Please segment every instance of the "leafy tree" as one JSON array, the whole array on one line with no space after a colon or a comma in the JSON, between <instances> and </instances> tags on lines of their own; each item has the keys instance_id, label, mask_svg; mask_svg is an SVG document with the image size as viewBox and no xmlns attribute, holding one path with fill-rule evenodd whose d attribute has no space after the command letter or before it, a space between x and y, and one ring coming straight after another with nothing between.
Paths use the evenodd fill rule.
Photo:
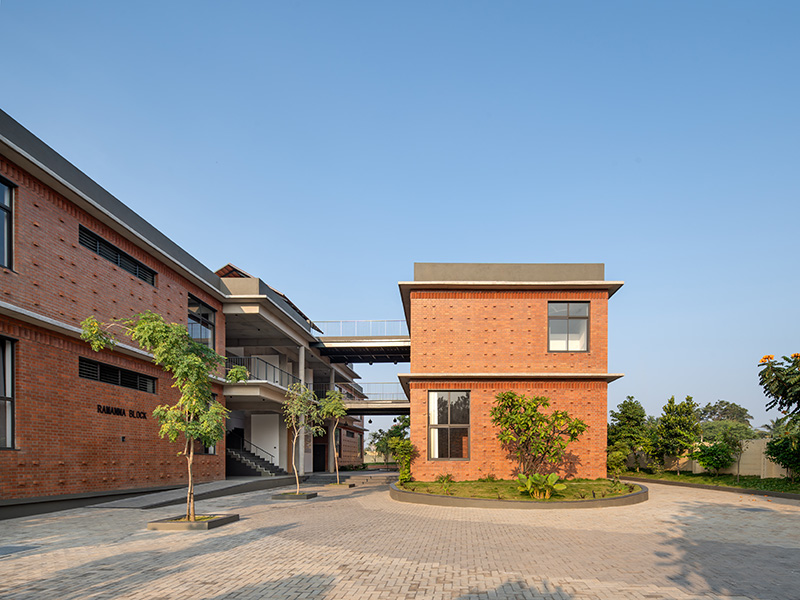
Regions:
<instances>
[{"instance_id":1,"label":"leafy tree","mask_svg":"<svg viewBox=\"0 0 800 600\"><path fill-rule=\"evenodd\" d=\"M711 470L713 476L717 476L720 470L731 466L735 460L733 450L723 441L717 441L710 444L704 444L697 448L691 455L693 459L698 461L705 469Z\"/></svg>"},{"instance_id":2,"label":"leafy tree","mask_svg":"<svg viewBox=\"0 0 800 600\"><path fill-rule=\"evenodd\" d=\"M320 417L323 419L332 419L334 423L332 431L336 432L340 420L346 416L347 412L343 399L342 393L336 390L328 390L325 397L321 399L319 406ZM338 452L334 451L334 458L337 483L340 484L338 461ZM334 440L330 439L328 444L333 444Z\"/></svg>"},{"instance_id":3,"label":"leafy tree","mask_svg":"<svg viewBox=\"0 0 800 600\"><path fill-rule=\"evenodd\" d=\"M497 436L510 455L515 457L519 465L519 472L528 475L548 470L563 459L568 444L576 440L587 429L587 425L579 419L573 418L565 411L555 410L548 414L541 412L551 405L547 397L534 397L530 398L509 391L498 393L490 413L493 425L499 428Z\"/></svg>"},{"instance_id":4,"label":"leafy tree","mask_svg":"<svg viewBox=\"0 0 800 600\"><path fill-rule=\"evenodd\" d=\"M766 396L771 399L766 405L767 409L777 408L786 414L795 414L800 412L800 353L793 353L790 358L785 356L779 361L775 361L773 355L766 355L760 360L759 382Z\"/></svg>"},{"instance_id":5,"label":"leafy tree","mask_svg":"<svg viewBox=\"0 0 800 600\"><path fill-rule=\"evenodd\" d=\"M794 478L800 471L800 445L796 434L785 432L784 434L774 437L767 442L764 454L776 463L790 472L791 481L794 482Z\"/></svg>"},{"instance_id":6,"label":"leafy tree","mask_svg":"<svg viewBox=\"0 0 800 600\"><path fill-rule=\"evenodd\" d=\"M184 325L166 322L161 315L147 311L124 319L116 319L104 324L91 315L81 323L82 331L81 337L97 352L106 349L112 349L119 341L117 337L119 333L127 336L154 356L152 361L173 377L173 385L180 393L180 399L173 405L162 405L155 408L152 414L160 425L159 436L174 442L182 437L185 446L181 453L187 460L188 480L186 520L195 521L193 466L195 442L200 442L206 447L214 445L224 437L227 409L213 397L210 377L224 364L225 359L208 347L193 340ZM241 366L231 368L225 377L230 383L247 379L247 371Z\"/></svg>"},{"instance_id":7,"label":"leafy tree","mask_svg":"<svg viewBox=\"0 0 800 600\"><path fill-rule=\"evenodd\" d=\"M747 409L735 403L728 402L723 400L719 400L713 405L709 403L704 407L699 409L698 417L701 422L730 421L736 421L748 425L752 418Z\"/></svg>"},{"instance_id":8,"label":"leafy tree","mask_svg":"<svg viewBox=\"0 0 800 600\"><path fill-rule=\"evenodd\" d=\"M613 481L618 484L619 481L619 476L625 471L626 467L627 458L629 454L628 449L621 441L616 444L608 447L607 460L607 472L612 475Z\"/></svg>"},{"instance_id":9,"label":"leafy tree","mask_svg":"<svg viewBox=\"0 0 800 600\"><path fill-rule=\"evenodd\" d=\"M697 418L697 405L689 395L683 402L676 403L673 395L664 407L656 429L658 450L664 459L669 455L677 457L677 471L680 475L680 457L687 451L692 449L700 434L700 428Z\"/></svg>"},{"instance_id":10,"label":"leafy tree","mask_svg":"<svg viewBox=\"0 0 800 600\"><path fill-rule=\"evenodd\" d=\"M769 423L762 425L762 428L772 437L782 434L786 429L789 418L788 416L786 416L776 419L771 419Z\"/></svg>"},{"instance_id":11,"label":"leafy tree","mask_svg":"<svg viewBox=\"0 0 800 600\"><path fill-rule=\"evenodd\" d=\"M296 480L296 493L300 494L299 475L296 463L296 450L298 440L302 434L309 433L313 436L318 436L324 434L319 408L319 403L313 391L298 382L289 386L286 395L287 400L282 404L286 422L292 432L292 465Z\"/></svg>"},{"instance_id":12,"label":"leafy tree","mask_svg":"<svg viewBox=\"0 0 800 600\"><path fill-rule=\"evenodd\" d=\"M414 444L408 439L395 437L390 439L391 449L399 466L399 482L401 485L412 481L411 468L412 462L416 459L419 454Z\"/></svg>"},{"instance_id":13,"label":"leafy tree","mask_svg":"<svg viewBox=\"0 0 800 600\"><path fill-rule=\"evenodd\" d=\"M370 433L370 445L380 454L384 456L384 464L388 465L390 452L392 454L392 440L397 439L408 439L408 430L410 426L410 417L406 415L399 417L396 423L386 431L379 429Z\"/></svg>"},{"instance_id":14,"label":"leafy tree","mask_svg":"<svg viewBox=\"0 0 800 600\"><path fill-rule=\"evenodd\" d=\"M618 405L617 410L610 412L611 420L608 429L608 446L616 449L615 451L623 452L626 456L631 453L637 453L642 451L646 445L647 429L647 416L642 404L632 396L628 396L625 400ZM638 458L636 467L638 471Z\"/></svg>"}]
</instances>

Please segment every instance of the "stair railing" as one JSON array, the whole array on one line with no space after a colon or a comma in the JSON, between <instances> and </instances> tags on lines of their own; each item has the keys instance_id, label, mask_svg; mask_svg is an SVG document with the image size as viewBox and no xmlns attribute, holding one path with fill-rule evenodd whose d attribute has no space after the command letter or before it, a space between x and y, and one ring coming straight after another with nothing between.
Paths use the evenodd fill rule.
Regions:
<instances>
[{"instance_id":1,"label":"stair railing","mask_svg":"<svg viewBox=\"0 0 800 600\"><path fill-rule=\"evenodd\" d=\"M257 455L265 455L269 457L268 459L264 456L261 457L266 459L264 460L268 460L275 466L278 466L274 456L269 452L252 443L237 432L233 431L229 431L227 436L232 436L240 442L240 447L237 449L245 450Z\"/></svg>"}]
</instances>

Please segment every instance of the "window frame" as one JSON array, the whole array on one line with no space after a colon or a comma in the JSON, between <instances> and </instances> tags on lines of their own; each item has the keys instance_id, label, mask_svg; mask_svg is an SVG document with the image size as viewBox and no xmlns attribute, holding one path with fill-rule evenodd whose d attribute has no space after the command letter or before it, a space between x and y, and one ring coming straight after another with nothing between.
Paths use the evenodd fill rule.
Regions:
<instances>
[{"instance_id":1,"label":"window frame","mask_svg":"<svg viewBox=\"0 0 800 600\"><path fill-rule=\"evenodd\" d=\"M187 331L192 323L205 327L211 331L211 345L209 349L216 350L216 320L217 310L212 307L189 292L187 295ZM192 312L189 308L191 302L195 302L213 313L213 322L210 322L206 319ZM192 337L192 339L198 343L203 343ZM190 335L191 338L191 330Z\"/></svg>"},{"instance_id":2,"label":"window frame","mask_svg":"<svg viewBox=\"0 0 800 600\"><path fill-rule=\"evenodd\" d=\"M460 389L436 389L427 391L426 407L428 420L427 432L428 430L427 448L429 461L469 461L471 456L471 441L472 443L471 428L472 413L471 406L471 390ZM431 394L442 394L440 393L457 394L466 394L468 400L469 422L465 424L455 423L457 424L450 423L451 419L450 414L452 402L448 401L448 424L443 424L439 423L431 424L431 412L430 408ZM432 450L432 441L433 437L431 433L433 429L448 429L448 455L450 446L449 433L449 429L466 429L468 442L467 447L467 452L465 457L434 457Z\"/></svg>"},{"instance_id":3,"label":"window frame","mask_svg":"<svg viewBox=\"0 0 800 600\"><path fill-rule=\"evenodd\" d=\"M5 382L4 389L0 391L0 400L7 402L10 407L9 414L8 439L9 446L0 446L0 451L5 450L16 450L15 425L15 379L16 339L0 336L0 344L4 345L3 352L3 360L0 366L9 377ZM7 391L11 395L5 395Z\"/></svg>"},{"instance_id":4,"label":"window frame","mask_svg":"<svg viewBox=\"0 0 800 600\"><path fill-rule=\"evenodd\" d=\"M158 378L143 374L138 372L79 356L78 359L78 372L79 378L124 388L135 391L157 395L158 391ZM99 370L103 368L117 371L117 383L105 380ZM137 387L123 384L123 376L136 376ZM87 375L86 369L93 365L97 365L97 377L91 377ZM152 383L152 391L143 388L141 382L144 380Z\"/></svg>"},{"instance_id":5,"label":"window frame","mask_svg":"<svg viewBox=\"0 0 800 600\"><path fill-rule=\"evenodd\" d=\"M591 301L587 300L552 300L547 302L547 349L548 353L586 353L590 352L591 342L590 336L591 328ZM569 320L579 321L577 320L585 321L586 325L586 342L585 349L579 350L573 350L569 349ZM551 323L554 320L567 322L567 349L563 350L551 349L551 335L550 333ZM567 304L567 316L550 316L550 306L553 304ZM576 304L587 305L586 316L570 316L570 312L569 305Z\"/></svg>"},{"instance_id":6,"label":"window frame","mask_svg":"<svg viewBox=\"0 0 800 600\"><path fill-rule=\"evenodd\" d=\"M78 232L78 241L80 245L142 281L157 288L158 272L151 268L83 225L79 225ZM109 254L116 253L115 259L110 258ZM124 261L129 261L133 266L124 264ZM93 241L93 245L89 244L88 239Z\"/></svg>"},{"instance_id":7,"label":"window frame","mask_svg":"<svg viewBox=\"0 0 800 600\"><path fill-rule=\"evenodd\" d=\"M5 241L8 260L6 265L0 260L0 268L5 268L13 271L14 261L14 209L16 196L15 191L18 187L16 184L0 176L0 185L9 189L9 206L6 207L3 203L0 203L0 210L6 215L8 226L8 236Z\"/></svg>"}]
</instances>

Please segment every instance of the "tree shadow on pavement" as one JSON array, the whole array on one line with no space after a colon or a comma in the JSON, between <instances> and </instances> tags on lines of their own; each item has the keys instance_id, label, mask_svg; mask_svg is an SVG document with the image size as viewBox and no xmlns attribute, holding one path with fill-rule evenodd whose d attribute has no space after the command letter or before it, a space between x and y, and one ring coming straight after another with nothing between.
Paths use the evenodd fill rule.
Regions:
<instances>
[{"instance_id":1,"label":"tree shadow on pavement","mask_svg":"<svg viewBox=\"0 0 800 600\"><path fill-rule=\"evenodd\" d=\"M800 561L800 551L796 544L800 529L791 517L769 506L760 498L747 497L729 502L686 502L682 504L662 543L666 549L655 553L662 561L659 566L671 567L671 573L668 577L676 586L696 592L706 588L716 594L763 599L772 598L786 600L799 597L797 589L797 566ZM785 535L786 527L794 527L796 535L794 546ZM767 541L770 531L784 532Z\"/></svg>"},{"instance_id":2,"label":"tree shadow on pavement","mask_svg":"<svg viewBox=\"0 0 800 600\"><path fill-rule=\"evenodd\" d=\"M459 596L454 600L563 600L571 600L576 597L563 589L560 585L552 583L545 579L539 584L532 586L521 580L512 581L510 580L490 590L471 590Z\"/></svg>"},{"instance_id":3,"label":"tree shadow on pavement","mask_svg":"<svg viewBox=\"0 0 800 600\"><path fill-rule=\"evenodd\" d=\"M81 600L92 597L115 598L152 585L160 579L185 572L187 563L200 557L241 547L245 553L247 544L278 535L297 526L293 523L284 525L241 531L225 535L223 531L203 532L149 532L152 536L152 550L131 551L114 554L114 545L107 545L108 555L76 566L61 569L45 577L28 576L24 582L13 586L4 586L0 581L0 597L35 598L52 595L57 591L59 600ZM192 544L178 550L160 549L159 536L192 536ZM208 573L208 578L219 579L219 570ZM77 554L80 550L71 550Z\"/></svg>"}]
</instances>

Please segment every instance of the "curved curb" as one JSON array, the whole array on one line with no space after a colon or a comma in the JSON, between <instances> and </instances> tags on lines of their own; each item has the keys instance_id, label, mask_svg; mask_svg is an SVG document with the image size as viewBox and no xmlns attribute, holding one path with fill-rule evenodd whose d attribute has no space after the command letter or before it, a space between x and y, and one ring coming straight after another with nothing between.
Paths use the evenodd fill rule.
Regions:
<instances>
[{"instance_id":1,"label":"curved curb","mask_svg":"<svg viewBox=\"0 0 800 600\"><path fill-rule=\"evenodd\" d=\"M544 510L551 509L582 509L627 506L647 501L649 497L648 488L636 482L641 487L640 491L616 497L569 501L545 502L521 501L493 499L484 499L449 496L412 492L400 489L393 483L390 487L390 497L395 501L447 507L518 509Z\"/></svg>"},{"instance_id":2,"label":"curved curb","mask_svg":"<svg viewBox=\"0 0 800 600\"><path fill-rule=\"evenodd\" d=\"M765 496L785 499L800 500L800 494L796 493L762 490L758 490L750 488L740 488L729 486L719 486L678 481L666 480L651 478L629 477L621 477L621 479L639 484L643 482L708 490L719 491L749 495Z\"/></svg>"}]
</instances>

